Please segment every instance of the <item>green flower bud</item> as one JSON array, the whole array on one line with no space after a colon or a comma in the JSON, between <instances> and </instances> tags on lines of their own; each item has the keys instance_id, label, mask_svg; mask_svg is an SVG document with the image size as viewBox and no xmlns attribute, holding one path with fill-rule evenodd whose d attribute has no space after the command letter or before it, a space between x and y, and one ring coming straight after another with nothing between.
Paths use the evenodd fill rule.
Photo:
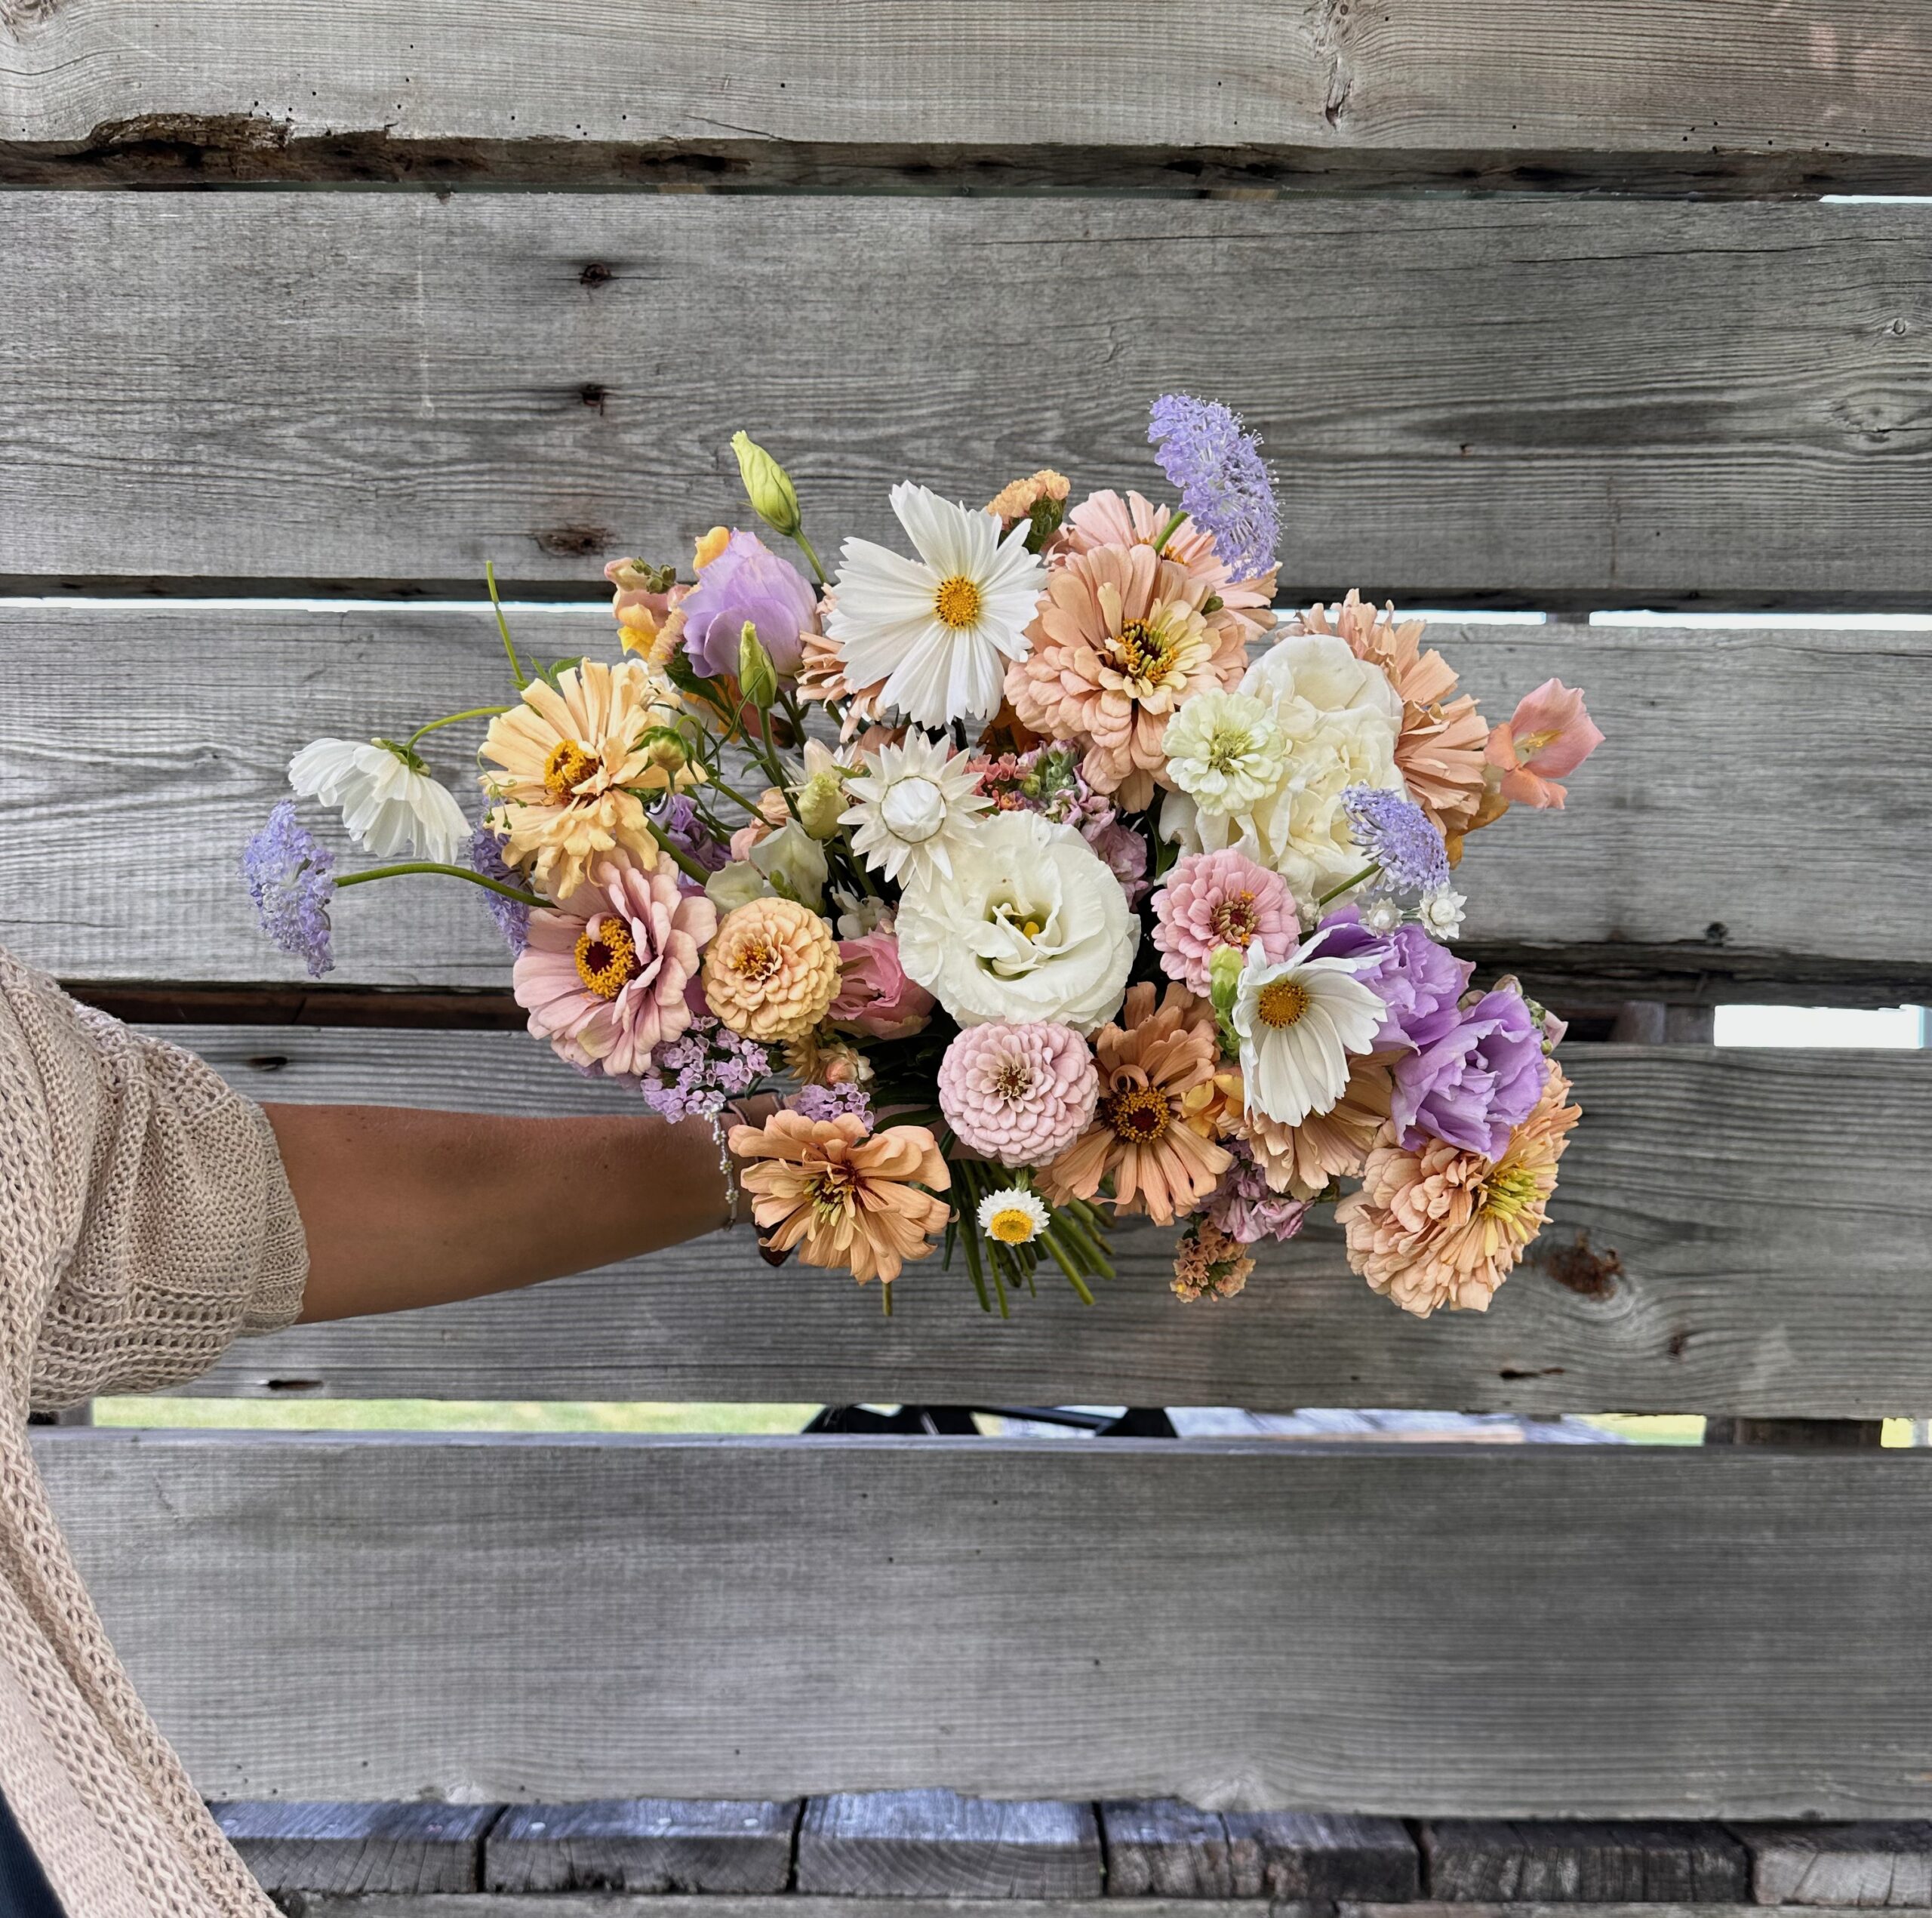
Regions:
<instances>
[{"instance_id":1,"label":"green flower bud","mask_svg":"<svg viewBox=\"0 0 1932 1918\"><path fill-rule=\"evenodd\" d=\"M771 659L758 639L755 623L747 620L742 628L738 664L740 686L745 697L761 711L768 710L777 696L777 676Z\"/></svg>"},{"instance_id":2,"label":"green flower bud","mask_svg":"<svg viewBox=\"0 0 1932 1918\"><path fill-rule=\"evenodd\" d=\"M1246 959L1242 950L1229 945L1217 947L1211 956L1209 965L1210 994L1224 1054L1231 1058L1238 1054L1240 1039L1232 1027L1232 1014Z\"/></svg>"},{"instance_id":3,"label":"green flower bud","mask_svg":"<svg viewBox=\"0 0 1932 1918\"><path fill-rule=\"evenodd\" d=\"M829 767L814 774L796 793L798 818L812 837L821 842L831 840L839 831L840 817L846 805L841 770Z\"/></svg>"},{"instance_id":4,"label":"green flower bud","mask_svg":"<svg viewBox=\"0 0 1932 1918\"><path fill-rule=\"evenodd\" d=\"M784 469L742 430L734 434L731 445L738 461L743 484L752 508L779 534L787 537L796 536L802 521L795 489Z\"/></svg>"}]
</instances>

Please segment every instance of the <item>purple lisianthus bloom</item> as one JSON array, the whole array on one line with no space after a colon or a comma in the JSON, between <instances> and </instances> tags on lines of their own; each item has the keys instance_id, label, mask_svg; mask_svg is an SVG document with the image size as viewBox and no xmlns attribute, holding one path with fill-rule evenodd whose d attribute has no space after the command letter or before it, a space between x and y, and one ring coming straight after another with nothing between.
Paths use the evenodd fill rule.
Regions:
<instances>
[{"instance_id":1,"label":"purple lisianthus bloom","mask_svg":"<svg viewBox=\"0 0 1932 1918\"><path fill-rule=\"evenodd\" d=\"M730 863L730 852L708 829L689 796L681 793L671 795L652 815L653 824L675 845L709 871L717 872Z\"/></svg>"},{"instance_id":2,"label":"purple lisianthus bloom","mask_svg":"<svg viewBox=\"0 0 1932 1918\"><path fill-rule=\"evenodd\" d=\"M280 949L304 960L311 977L321 977L333 968L329 910L336 888L334 855L298 823L294 800L284 799L273 808L265 827L248 842L242 857L241 868L263 931Z\"/></svg>"},{"instance_id":3,"label":"purple lisianthus bloom","mask_svg":"<svg viewBox=\"0 0 1932 1918\"><path fill-rule=\"evenodd\" d=\"M1404 1150L1417 1150L1426 1134L1494 1160L1505 1151L1512 1129L1528 1116L1540 1094L1548 1070L1540 1027L1519 992L1497 989L1477 998L1434 1038L1394 1064L1391 1117Z\"/></svg>"},{"instance_id":4,"label":"purple lisianthus bloom","mask_svg":"<svg viewBox=\"0 0 1932 1918\"><path fill-rule=\"evenodd\" d=\"M769 550L754 534L734 530L723 552L703 569L696 586L682 599L685 647L694 669L703 677L718 676L737 672L742 630L747 620L755 624L758 639L781 677L795 674L801 658L803 633L815 630L816 599L808 583L792 564Z\"/></svg>"},{"instance_id":5,"label":"purple lisianthus bloom","mask_svg":"<svg viewBox=\"0 0 1932 1918\"><path fill-rule=\"evenodd\" d=\"M1447 1030L1459 1018L1458 1002L1466 988L1474 967L1435 941L1419 925L1407 922L1386 933L1378 933L1361 925L1358 909L1352 905L1338 909L1321 921L1322 956L1357 960L1355 977L1381 996L1388 1011L1372 1042L1372 1051L1420 1049Z\"/></svg>"}]
</instances>

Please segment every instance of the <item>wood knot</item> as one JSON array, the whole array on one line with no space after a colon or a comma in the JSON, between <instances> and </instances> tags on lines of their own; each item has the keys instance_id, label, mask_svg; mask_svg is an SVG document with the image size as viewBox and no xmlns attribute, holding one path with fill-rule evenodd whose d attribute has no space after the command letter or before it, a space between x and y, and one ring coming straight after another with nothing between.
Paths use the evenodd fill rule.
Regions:
<instances>
[{"instance_id":1,"label":"wood knot","mask_svg":"<svg viewBox=\"0 0 1932 1918\"><path fill-rule=\"evenodd\" d=\"M614 536L611 530L594 526L567 525L537 531L533 537L537 546L546 554L561 558L583 558L594 556L608 549Z\"/></svg>"},{"instance_id":2,"label":"wood knot","mask_svg":"<svg viewBox=\"0 0 1932 1918\"><path fill-rule=\"evenodd\" d=\"M1554 1281L1583 1298L1601 1298L1612 1296L1624 1273L1620 1255L1614 1248L1598 1251L1592 1248L1586 1233L1580 1232L1571 1245L1547 1248L1540 1254L1540 1263Z\"/></svg>"},{"instance_id":3,"label":"wood knot","mask_svg":"<svg viewBox=\"0 0 1932 1918\"><path fill-rule=\"evenodd\" d=\"M587 288L595 288L606 284L615 279L614 269L606 263L594 262L585 265L580 271L579 277L580 284Z\"/></svg>"}]
</instances>

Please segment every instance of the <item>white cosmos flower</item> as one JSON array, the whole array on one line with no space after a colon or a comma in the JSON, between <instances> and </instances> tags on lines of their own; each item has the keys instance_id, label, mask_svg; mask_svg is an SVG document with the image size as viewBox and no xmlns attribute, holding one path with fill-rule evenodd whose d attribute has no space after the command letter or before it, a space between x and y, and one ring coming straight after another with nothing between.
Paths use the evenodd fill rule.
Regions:
<instances>
[{"instance_id":1,"label":"white cosmos flower","mask_svg":"<svg viewBox=\"0 0 1932 1918\"><path fill-rule=\"evenodd\" d=\"M952 853L991 802L977 793L968 757L913 729L901 745L882 745L845 784L848 808L839 815L840 824L856 827L854 848L890 882L952 871Z\"/></svg>"},{"instance_id":2,"label":"white cosmos flower","mask_svg":"<svg viewBox=\"0 0 1932 1918\"><path fill-rule=\"evenodd\" d=\"M1367 1053L1386 1012L1382 998L1354 976L1355 961L1315 956L1322 941L1319 934L1281 962L1267 962L1258 941L1251 946L1239 981L1230 1021L1238 1036L1247 1106L1279 1124L1292 1126L1334 1107L1350 1077L1349 1054Z\"/></svg>"},{"instance_id":3,"label":"white cosmos flower","mask_svg":"<svg viewBox=\"0 0 1932 1918\"><path fill-rule=\"evenodd\" d=\"M420 757L392 743L325 738L310 743L294 756L288 768L291 788L298 796L312 796L340 811L352 839L380 858L392 859L401 854L444 864L456 863L472 836L471 827L454 796L428 774Z\"/></svg>"},{"instance_id":4,"label":"white cosmos flower","mask_svg":"<svg viewBox=\"0 0 1932 1918\"><path fill-rule=\"evenodd\" d=\"M839 646L846 682L857 687L884 682L882 699L918 724L940 728L958 719L989 716L998 709L1006 665L1031 650L1026 633L1046 580L1045 565L1025 547L1031 524L1022 519L1002 541L998 519L945 500L922 486L903 482L892 489L891 505L920 556L912 561L868 540L845 540L826 632Z\"/></svg>"},{"instance_id":5,"label":"white cosmos flower","mask_svg":"<svg viewBox=\"0 0 1932 1918\"><path fill-rule=\"evenodd\" d=\"M1029 1243L1045 1230L1051 1220L1048 1208L1038 1196L1026 1187L1018 1185L990 1192L980 1202L976 1220L983 1236L1008 1246Z\"/></svg>"},{"instance_id":6,"label":"white cosmos flower","mask_svg":"<svg viewBox=\"0 0 1932 1918\"><path fill-rule=\"evenodd\" d=\"M906 887L895 922L901 963L907 976L931 993L958 1025L1054 1021L1089 1035L1120 1009L1141 928L1118 881L1075 829L1026 811L992 812L952 850L950 874L926 873Z\"/></svg>"}]
</instances>

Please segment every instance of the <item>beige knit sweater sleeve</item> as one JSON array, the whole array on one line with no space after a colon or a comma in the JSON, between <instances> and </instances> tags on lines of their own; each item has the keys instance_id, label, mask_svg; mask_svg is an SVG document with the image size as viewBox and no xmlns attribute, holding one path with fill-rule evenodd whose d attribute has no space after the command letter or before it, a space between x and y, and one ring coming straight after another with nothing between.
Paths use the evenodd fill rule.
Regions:
<instances>
[{"instance_id":1,"label":"beige knit sweater sleeve","mask_svg":"<svg viewBox=\"0 0 1932 1918\"><path fill-rule=\"evenodd\" d=\"M29 1393L35 1408L54 1408L103 1392L148 1390L189 1379L208 1368L238 1335L277 1329L297 1315L308 1261L300 1221L266 1117L198 1059L75 1003L50 981L0 952L0 1162L12 1202L0 1205L0 1257L17 1305L23 1285L33 1301ZM8 1353L12 1370L26 1354Z\"/></svg>"}]
</instances>

